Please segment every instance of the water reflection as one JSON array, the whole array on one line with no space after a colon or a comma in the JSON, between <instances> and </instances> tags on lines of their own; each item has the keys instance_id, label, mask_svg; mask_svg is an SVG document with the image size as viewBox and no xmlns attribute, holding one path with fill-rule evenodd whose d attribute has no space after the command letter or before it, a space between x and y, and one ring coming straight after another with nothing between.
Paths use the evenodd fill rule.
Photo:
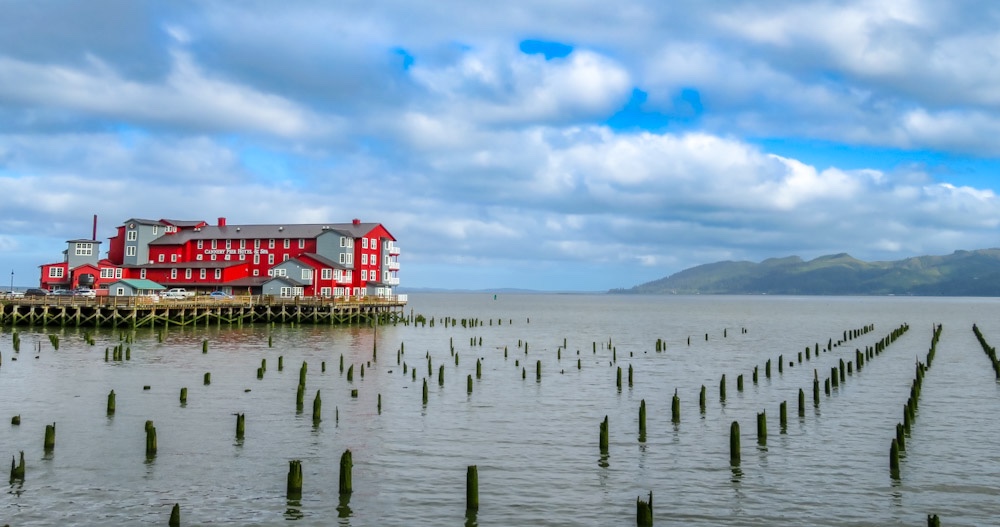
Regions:
<instances>
[{"instance_id":1,"label":"water reflection","mask_svg":"<svg viewBox=\"0 0 1000 527\"><path fill-rule=\"evenodd\" d=\"M349 506L349 503L351 495L349 492L344 494L340 494L338 502L337 513L338 511L338 518L349 518L352 514L352 510Z\"/></svg>"},{"instance_id":2,"label":"water reflection","mask_svg":"<svg viewBox=\"0 0 1000 527\"><path fill-rule=\"evenodd\" d=\"M288 499L286 503L286 510L284 514L284 518L291 521L303 519L304 515L301 509L301 500Z\"/></svg>"}]
</instances>

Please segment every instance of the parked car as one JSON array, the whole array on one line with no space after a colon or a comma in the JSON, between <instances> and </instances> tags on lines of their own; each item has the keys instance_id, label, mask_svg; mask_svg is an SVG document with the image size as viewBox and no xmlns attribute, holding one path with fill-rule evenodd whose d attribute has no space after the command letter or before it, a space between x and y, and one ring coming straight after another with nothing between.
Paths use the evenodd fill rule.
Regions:
<instances>
[{"instance_id":1,"label":"parked car","mask_svg":"<svg viewBox=\"0 0 1000 527\"><path fill-rule=\"evenodd\" d=\"M161 294L161 298L168 299L184 299L192 297L196 294L192 291L190 292L183 288L172 288Z\"/></svg>"},{"instance_id":2,"label":"parked car","mask_svg":"<svg viewBox=\"0 0 1000 527\"><path fill-rule=\"evenodd\" d=\"M210 299L217 300L229 300L234 299L234 296L229 294L222 291L213 291L208 295Z\"/></svg>"},{"instance_id":3,"label":"parked car","mask_svg":"<svg viewBox=\"0 0 1000 527\"><path fill-rule=\"evenodd\" d=\"M24 291L24 296L29 297L45 297L50 294L47 290L38 288L31 288Z\"/></svg>"},{"instance_id":4,"label":"parked car","mask_svg":"<svg viewBox=\"0 0 1000 527\"><path fill-rule=\"evenodd\" d=\"M72 296L74 291L70 290L61 289L59 290L55 290L51 292L51 295L56 296Z\"/></svg>"},{"instance_id":5,"label":"parked car","mask_svg":"<svg viewBox=\"0 0 1000 527\"><path fill-rule=\"evenodd\" d=\"M73 296L88 298L96 298L96 293L93 289L87 288L77 288L72 291Z\"/></svg>"},{"instance_id":6,"label":"parked car","mask_svg":"<svg viewBox=\"0 0 1000 527\"><path fill-rule=\"evenodd\" d=\"M5 291L7 292L0 293L0 297L12 299L20 298L26 295L21 291Z\"/></svg>"}]
</instances>

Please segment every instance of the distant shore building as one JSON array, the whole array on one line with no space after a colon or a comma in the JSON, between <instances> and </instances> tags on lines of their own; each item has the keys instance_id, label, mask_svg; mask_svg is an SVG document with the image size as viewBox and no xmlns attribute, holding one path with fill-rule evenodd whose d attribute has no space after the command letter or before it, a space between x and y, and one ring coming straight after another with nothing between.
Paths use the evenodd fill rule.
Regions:
<instances>
[{"instance_id":1,"label":"distant shore building","mask_svg":"<svg viewBox=\"0 0 1000 527\"><path fill-rule=\"evenodd\" d=\"M50 290L83 287L107 290L110 284L124 280L149 280L170 288L181 287L198 293L219 290L231 294L267 294L286 297L298 296L341 297L390 297L399 282L399 251L394 237L380 223L365 223L355 219L349 223L248 225L228 225L225 218L219 218L215 226L203 221L131 218L117 228L117 234L109 239L109 248L105 258L100 257L100 240L68 239L63 261L41 265L40 287Z\"/></svg>"}]
</instances>

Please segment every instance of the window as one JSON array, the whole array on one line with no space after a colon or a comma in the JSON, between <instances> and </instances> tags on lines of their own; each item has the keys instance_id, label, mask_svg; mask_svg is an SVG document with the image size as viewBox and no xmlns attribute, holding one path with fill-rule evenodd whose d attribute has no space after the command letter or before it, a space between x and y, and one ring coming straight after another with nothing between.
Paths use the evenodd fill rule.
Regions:
<instances>
[{"instance_id":1,"label":"window","mask_svg":"<svg viewBox=\"0 0 1000 527\"><path fill-rule=\"evenodd\" d=\"M246 240L242 239L239 242L239 248L241 249L245 249L246 245Z\"/></svg>"},{"instance_id":2,"label":"window","mask_svg":"<svg viewBox=\"0 0 1000 527\"><path fill-rule=\"evenodd\" d=\"M339 263L344 264L346 263L346 253L341 253L339 256Z\"/></svg>"},{"instance_id":3,"label":"window","mask_svg":"<svg viewBox=\"0 0 1000 527\"><path fill-rule=\"evenodd\" d=\"M163 254L159 254L158 257L158 261L160 262L164 262L165 258L165 255Z\"/></svg>"},{"instance_id":4,"label":"window","mask_svg":"<svg viewBox=\"0 0 1000 527\"><path fill-rule=\"evenodd\" d=\"M334 278L337 282L342 280L342 272L340 269L336 269L335 271L334 269Z\"/></svg>"},{"instance_id":5,"label":"window","mask_svg":"<svg viewBox=\"0 0 1000 527\"><path fill-rule=\"evenodd\" d=\"M370 277L371 281L378 281L377 275L378 277L378 271L376 270L371 270L370 273Z\"/></svg>"},{"instance_id":6,"label":"window","mask_svg":"<svg viewBox=\"0 0 1000 527\"><path fill-rule=\"evenodd\" d=\"M121 268L117 268L116 270L115 268L115 278L117 279L121 279L122 277L122 270Z\"/></svg>"},{"instance_id":7,"label":"window","mask_svg":"<svg viewBox=\"0 0 1000 527\"><path fill-rule=\"evenodd\" d=\"M62 278L64 275L64 269L61 267L51 267L49 270L49 278Z\"/></svg>"},{"instance_id":8,"label":"window","mask_svg":"<svg viewBox=\"0 0 1000 527\"><path fill-rule=\"evenodd\" d=\"M125 292L125 288L123 287L117 287L116 290L116 296L124 296Z\"/></svg>"},{"instance_id":9,"label":"window","mask_svg":"<svg viewBox=\"0 0 1000 527\"><path fill-rule=\"evenodd\" d=\"M268 244L268 248L273 249L275 248L275 239L271 238L273 239L269 239Z\"/></svg>"},{"instance_id":10,"label":"window","mask_svg":"<svg viewBox=\"0 0 1000 527\"><path fill-rule=\"evenodd\" d=\"M212 261L216 261L217 260L217 256L216 254L212 254L210 257L211 262Z\"/></svg>"},{"instance_id":11,"label":"window","mask_svg":"<svg viewBox=\"0 0 1000 527\"><path fill-rule=\"evenodd\" d=\"M259 249L260 247L260 239L255 239L254 242L254 247L255 249Z\"/></svg>"},{"instance_id":12,"label":"window","mask_svg":"<svg viewBox=\"0 0 1000 527\"><path fill-rule=\"evenodd\" d=\"M275 263L274 260L274 254L268 254L268 265L272 265Z\"/></svg>"},{"instance_id":13,"label":"window","mask_svg":"<svg viewBox=\"0 0 1000 527\"><path fill-rule=\"evenodd\" d=\"M174 268L170 270L170 279L175 280L177 277L177 270L178 269Z\"/></svg>"},{"instance_id":14,"label":"window","mask_svg":"<svg viewBox=\"0 0 1000 527\"><path fill-rule=\"evenodd\" d=\"M281 287L280 290L279 296L283 298L288 298L292 296L293 294L293 289L295 288L289 287Z\"/></svg>"},{"instance_id":15,"label":"window","mask_svg":"<svg viewBox=\"0 0 1000 527\"><path fill-rule=\"evenodd\" d=\"M188 268L186 269L185 270L185 279L186 279L190 280L192 277L192 269Z\"/></svg>"},{"instance_id":16,"label":"window","mask_svg":"<svg viewBox=\"0 0 1000 527\"><path fill-rule=\"evenodd\" d=\"M320 289L320 295L324 297L330 297L333 290L329 287L323 287L321 288Z\"/></svg>"},{"instance_id":17,"label":"window","mask_svg":"<svg viewBox=\"0 0 1000 527\"><path fill-rule=\"evenodd\" d=\"M171 262L175 262L174 263L178 261L178 255L176 254L172 254L171 257Z\"/></svg>"},{"instance_id":18,"label":"window","mask_svg":"<svg viewBox=\"0 0 1000 527\"><path fill-rule=\"evenodd\" d=\"M75 254L77 256L91 256L93 253L93 243L76 243Z\"/></svg>"},{"instance_id":19,"label":"window","mask_svg":"<svg viewBox=\"0 0 1000 527\"><path fill-rule=\"evenodd\" d=\"M340 247L347 247L346 242L347 242L347 238L343 236L341 236L340 239Z\"/></svg>"},{"instance_id":20,"label":"window","mask_svg":"<svg viewBox=\"0 0 1000 527\"><path fill-rule=\"evenodd\" d=\"M211 248L213 249L217 249L217 240L213 239L212 241L211 239Z\"/></svg>"},{"instance_id":21,"label":"window","mask_svg":"<svg viewBox=\"0 0 1000 527\"><path fill-rule=\"evenodd\" d=\"M363 249L367 249L368 247L368 239L366 238L362 238L362 247Z\"/></svg>"},{"instance_id":22,"label":"window","mask_svg":"<svg viewBox=\"0 0 1000 527\"><path fill-rule=\"evenodd\" d=\"M225 242L225 247L227 250L232 248L232 240L227 239Z\"/></svg>"},{"instance_id":23,"label":"window","mask_svg":"<svg viewBox=\"0 0 1000 527\"><path fill-rule=\"evenodd\" d=\"M312 281L313 277L313 270L311 269L302 269L301 272L301 279L304 281Z\"/></svg>"},{"instance_id":24,"label":"window","mask_svg":"<svg viewBox=\"0 0 1000 527\"><path fill-rule=\"evenodd\" d=\"M132 257L136 256L136 247L134 246L127 246L126 249L126 256L132 256Z\"/></svg>"},{"instance_id":25,"label":"window","mask_svg":"<svg viewBox=\"0 0 1000 527\"><path fill-rule=\"evenodd\" d=\"M289 249L291 246L291 240L289 239L284 239L283 242L283 246L285 249Z\"/></svg>"},{"instance_id":26,"label":"window","mask_svg":"<svg viewBox=\"0 0 1000 527\"><path fill-rule=\"evenodd\" d=\"M225 262L226 261L230 261L232 255L228 254L227 253L224 257Z\"/></svg>"},{"instance_id":27,"label":"window","mask_svg":"<svg viewBox=\"0 0 1000 527\"><path fill-rule=\"evenodd\" d=\"M152 228L152 233L154 236L158 234L158 230L159 226L158 225L154 225Z\"/></svg>"},{"instance_id":28,"label":"window","mask_svg":"<svg viewBox=\"0 0 1000 527\"><path fill-rule=\"evenodd\" d=\"M325 268L321 270L321 279L324 280L328 280L332 279L333 275L333 270L328 268Z\"/></svg>"},{"instance_id":29,"label":"window","mask_svg":"<svg viewBox=\"0 0 1000 527\"><path fill-rule=\"evenodd\" d=\"M137 231L135 230L129 230L126 235L126 241L136 241L137 239Z\"/></svg>"},{"instance_id":30,"label":"window","mask_svg":"<svg viewBox=\"0 0 1000 527\"><path fill-rule=\"evenodd\" d=\"M253 269L252 275L256 277L257 276L259 276L260 272L260 270L258 269Z\"/></svg>"},{"instance_id":31,"label":"window","mask_svg":"<svg viewBox=\"0 0 1000 527\"><path fill-rule=\"evenodd\" d=\"M104 268L100 270L100 278L105 279L110 279L114 278L114 274L115 270L114 268Z\"/></svg>"},{"instance_id":32,"label":"window","mask_svg":"<svg viewBox=\"0 0 1000 527\"><path fill-rule=\"evenodd\" d=\"M215 279L219 280L220 279L222 278L222 269L215 269Z\"/></svg>"},{"instance_id":33,"label":"window","mask_svg":"<svg viewBox=\"0 0 1000 527\"><path fill-rule=\"evenodd\" d=\"M288 261L290 259L290 255L288 254L284 254L282 259L283 263L284 261Z\"/></svg>"},{"instance_id":34,"label":"window","mask_svg":"<svg viewBox=\"0 0 1000 527\"><path fill-rule=\"evenodd\" d=\"M260 255L256 253L253 256L253 264L256 265L260 264Z\"/></svg>"},{"instance_id":35,"label":"window","mask_svg":"<svg viewBox=\"0 0 1000 527\"><path fill-rule=\"evenodd\" d=\"M195 256L195 260L197 261L201 261L204 259L204 255L200 254L199 254Z\"/></svg>"},{"instance_id":36,"label":"window","mask_svg":"<svg viewBox=\"0 0 1000 527\"><path fill-rule=\"evenodd\" d=\"M377 247L378 247L376 238L371 238L370 245L371 248L373 249L377 249Z\"/></svg>"},{"instance_id":37,"label":"window","mask_svg":"<svg viewBox=\"0 0 1000 527\"><path fill-rule=\"evenodd\" d=\"M241 261L245 261L247 256L245 253L241 253L239 256L239 258Z\"/></svg>"},{"instance_id":38,"label":"window","mask_svg":"<svg viewBox=\"0 0 1000 527\"><path fill-rule=\"evenodd\" d=\"M304 249L306 246L306 240L304 239L299 239L299 243L298 245L300 249Z\"/></svg>"},{"instance_id":39,"label":"window","mask_svg":"<svg viewBox=\"0 0 1000 527\"><path fill-rule=\"evenodd\" d=\"M207 278L207 269L202 268L199 273L199 277L203 280Z\"/></svg>"},{"instance_id":40,"label":"window","mask_svg":"<svg viewBox=\"0 0 1000 527\"><path fill-rule=\"evenodd\" d=\"M196 244L198 250L203 249L204 244L203 241L204 240L198 240Z\"/></svg>"},{"instance_id":41,"label":"window","mask_svg":"<svg viewBox=\"0 0 1000 527\"><path fill-rule=\"evenodd\" d=\"M273 276L282 277L286 277L287 275L287 270L283 268L277 268L273 270Z\"/></svg>"},{"instance_id":42,"label":"window","mask_svg":"<svg viewBox=\"0 0 1000 527\"><path fill-rule=\"evenodd\" d=\"M145 279L146 277L146 269L141 269L140 272L140 279Z\"/></svg>"},{"instance_id":43,"label":"window","mask_svg":"<svg viewBox=\"0 0 1000 527\"><path fill-rule=\"evenodd\" d=\"M361 280L363 281L367 281L368 279L368 275L367 270L362 270Z\"/></svg>"}]
</instances>

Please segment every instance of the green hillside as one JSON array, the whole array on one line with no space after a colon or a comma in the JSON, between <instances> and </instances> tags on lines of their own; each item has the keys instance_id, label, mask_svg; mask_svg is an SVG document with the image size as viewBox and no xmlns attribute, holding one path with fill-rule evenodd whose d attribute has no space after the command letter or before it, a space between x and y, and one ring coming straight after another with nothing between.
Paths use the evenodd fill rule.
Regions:
<instances>
[{"instance_id":1,"label":"green hillside","mask_svg":"<svg viewBox=\"0 0 1000 527\"><path fill-rule=\"evenodd\" d=\"M823 256L806 262L796 256L769 259L759 263L726 261L697 266L666 277L627 289L613 290L616 293L681 294L767 294L790 295L891 295L966 296L1000 296L1000 248L971 251L960 251L944 256L922 256L887 262L864 262L845 253Z\"/></svg>"}]
</instances>

